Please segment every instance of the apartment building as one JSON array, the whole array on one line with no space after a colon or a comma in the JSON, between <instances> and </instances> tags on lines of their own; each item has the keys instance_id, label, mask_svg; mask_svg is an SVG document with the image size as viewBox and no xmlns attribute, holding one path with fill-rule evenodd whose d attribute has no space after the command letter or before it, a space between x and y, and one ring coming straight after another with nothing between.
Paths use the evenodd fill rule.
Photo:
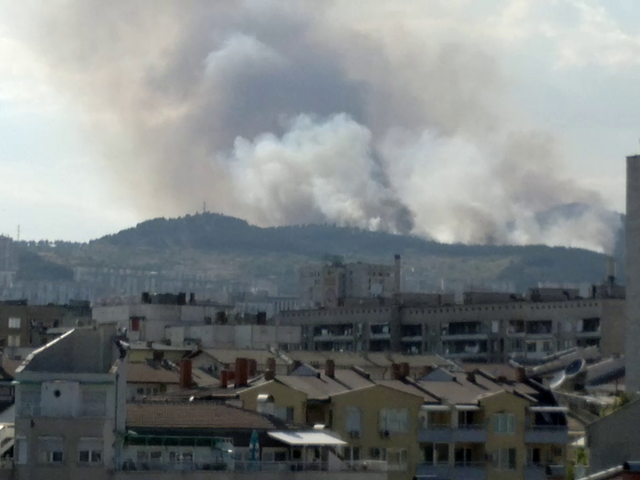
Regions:
<instances>
[{"instance_id":1,"label":"apartment building","mask_svg":"<svg viewBox=\"0 0 640 480\"><path fill-rule=\"evenodd\" d=\"M78 302L68 305L29 305L27 301L21 300L19 301L6 301L0 302L0 342L5 348L9 348L18 352L22 349L32 347L39 347L51 339L47 332L51 328L72 327L91 324L91 310L89 304L85 302Z\"/></svg>"},{"instance_id":2,"label":"apartment building","mask_svg":"<svg viewBox=\"0 0 640 480\"><path fill-rule=\"evenodd\" d=\"M322 425L338 433L348 444L343 451L344 461L386 461L390 478L401 480L418 477L443 479L524 479L563 478L565 470L566 446L569 440L565 410L557 405L548 390L524 377L524 371L520 371L520 382L497 378L480 370L468 373L455 373L438 368L417 380L410 379L408 364L393 364L394 379L374 380L362 369L337 369L330 359L323 372L306 365L301 365L289 375L275 375L270 370L263 380L237 394L244 408L272 414L289 422L311 426Z\"/></svg>"},{"instance_id":3,"label":"apartment building","mask_svg":"<svg viewBox=\"0 0 640 480\"><path fill-rule=\"evenodd\" d=\"M120 328L127 331L127 336L132 343L145 342L154 342L177 346L188 345L210 348L264 349L270 347L287 349L296 348L301 343L300 327L267 325L265 312L256 315L248 321L238 319L231 306L215 304L210 302L198 303L193 295L180 294L176 295L167 294L159 295L142 294L138 300L119 305L98 305L93 307L93 317L97 323L108 322L116 322Z\"/></svg>"},{"instance_id":4,"label":"apartment building","mask_svg":"<svg viewBox=\"0 0 640 480\"><path fill-rule=\"evenodd\" d=\"M117 454L117 434L125 430L126 384L126 352L116 346L115 325L104 325L98 329L71 331L31 354L15 373L16 387L15 442L13 478L36 480L111 478L107 470L113 468L112 460Z\"/></svg>"},{"instance_id":5,"label":"apartment building","mask_svg":"<svg viewBox=\"0 0 640 480\"><path fill-rule=\"evenodd\" d=\"M13 284L19 265L17 251L12 239L9 237L0 235L0 293L3 288L11 288Z\"/></svg>"},{"instance_id":6,"label":"apartment building","mask_svg":"<svg viewBox=\"0 0 640 480\"><path fill-rule=\"evenodd\" d=\"M127 479L183 479L204 480L214 474L229 479L251 478L264 479L315 480L329 476L335 480L383 480L387 479L386 462L377 462L368 469L357 462L344 462L338 453L347 444L333 432L291 429L286 421L237 407L215 402L194 402L170 403L165 400L145 403L126 403L128 370L126 345L118 338L116 325L103 324L99 328L72 330L32 354L16 371L16 404L15 437L4 437L4 428L0 430L0 448L5 454L10 445L5 440L15 442L13 462L0 461L0 479ZM185 360L181 363L179 388L185 389L191 386L191 361ZM134 366L132 380L140 377ZM238 362L248 368L248 360Z\"/></svg>"},{"instance_id":7,"label":"apartment building","mask_svg":"<svg viewBox=\"0 0 640 480\"><path fill-rule=\"evenodd\" d=\"M598 346L604 355L623 354L625 315L625 302L623 298L595 295L591 298L582 298L563 295L564 300L559 300L556 292L532 291L527 298L509 295L500 303L485 303L478 293L472 299L474 303L456 305L441 297L439 302L425 303L401 294L388 301L370 301L342 307L282 312L276 317L275 324L301 326L302 348L309 350L366 352L391 351L412 354L439 354L451 359L471 361L501 362L513 359L523 363L534 362L556 352L576 347Z\"/></svg>"},{"instance_id":8,"label":"apartment building","mask_svg":"<svg viewBox=\"0 0 640 480\"><path fill-rule=\"evenodd\" d=\"M316 265L301 267L299 274L299 288L300 306L307 308L316 308L321 307L334 308L343 304L346 299L355 298L389 298L400 291L401 285L401 261L400 256L396 254L394 265L386 265L357 262L353 263L343 263L341 259L335 259L329 263L322 265Z\"/></svg>"}]
</instances>

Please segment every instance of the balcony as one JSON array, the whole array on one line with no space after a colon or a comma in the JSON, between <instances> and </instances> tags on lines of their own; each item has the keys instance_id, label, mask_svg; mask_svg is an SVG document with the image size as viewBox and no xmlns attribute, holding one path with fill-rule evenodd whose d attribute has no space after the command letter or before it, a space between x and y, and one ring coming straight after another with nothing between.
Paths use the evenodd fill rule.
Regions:
<instances>
[{"instance_id":1,"label":"balcony","mask_svg":"<svg viewBox=\"0 0 640 480\"><path fill-rule=\"evenodd\" d=\"M453 434L453 442L476 443L486 443L487 439L487 434L485 426L482 424L468 424L464 425L460 425L452 430Z\"/></svg>"},{"instance_id":2,"label":"balcony","mask_svg":"<svg viewBox=\"0 0 640 480\"><path fill-rule=\"evenodd\" d=\"M450 443L453 438L453 430L450 424L445 424L435 425L431 424L427 427L421 427L418 431L418 442L425 443Z\"/></svg>"},{"instance_id":3,"label":"balcony","mask_svg":"<svg viewBox=\"0 0 640 480\"><path fill-rule=\"evenodd\" d=\"M484 480L487 478L486 473L486 462L456 462L454 468L454 472L453 478L463 480Z\"/></svg>"},{"instance_id":4,"label":"balcony","mask_svg":"<svg viewBox=\"0 0 640 480\"><path fill-rule=\"evenodd\" d=\"M386 479L388 468L387 462L371 460L345 462L335 465L328 462L311 462L289 461L277 462L255 461L241 461L198 463L200 462L140 462L128 460L123 462L118 462L118 471L123 472L139 473L148 472L179 472L183 475L199 472L225 472L229 474L245 474L249 475L262 474L268 474L277 475L283 473L287 474L313 472L325 472L329 474L338 474L343 473L350 475L354 472L371 473L373 478L377 474Z\"/></svg>"},{"instance_id":5,"label":"balcony","mask_svg":"<svg viewBox=\"0 0 640 480\"><path fill-rule=\"evenodd\" d=\"M421 463L417 465L416 472L417 480L424 478L442 480L449 480L453 479L453 467L448 463Z\"/></svg>"},{"instance_id":6,"label":"balcony","mask_svg":"<svg viewBox=\"0 0 640 480\"><path fill-rule=\"evenodd\" d=\"M594 330L584 330L580 332L576 332L576 337L579 338L600 338L601 336L601 330L598 326L598 328Z\"/></svg>"},{"instance_id":7,"label":"balcony","mask_svg":"<svg viewBox=\"0 0 640 480\"><path fill-rule=\"evenodd\" d=\"M441 341L453 341L451 340L460 341L487 340L489 336L485 333L478 332L480 333L449 333L441 335Z\"/></svg>"},{"instance_id":8,"label":"balcony","mask_svg":"<svg viewBox=\"0 0 640 480\"><path fill-rule=\"evenodd\" d=\"M528 427L525 431L525 443L546 444L559 444L564 445L569 442L568 426L564 425L534 425Z\"/></svg>"},{"instance_id":9,"label":"balcony","mask_svg":"<svg viewBox=\"0 0 640 480\"><path fill-rule=\"evenodd\" d=\"M555 478L562 478L566 476L566 465L546 465L538 463L526 463L524 470L524 480L545 480L550 477Z\"/></svg>"}]
</instances>

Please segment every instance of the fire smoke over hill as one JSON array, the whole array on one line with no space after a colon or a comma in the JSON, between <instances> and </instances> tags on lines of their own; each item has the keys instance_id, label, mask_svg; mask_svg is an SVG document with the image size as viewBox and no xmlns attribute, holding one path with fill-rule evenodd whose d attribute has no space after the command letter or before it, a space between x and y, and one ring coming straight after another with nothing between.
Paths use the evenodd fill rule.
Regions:
<instances>
[{"instance_id":1,"label":"fire smoke over hill","mask_svg":"<svg viewBox=\"0 0 640 480\"><path fill-rule=\"evenodd\" d=\"M207 2L198 0L121 2L70 0L17 7L16 18L27 18L33 28L24 41L47 69L50 80L85 118L117 185L130 195L131 205L145 215L173 215L195 210L204 199L212 210L244 218L260 226L325 222L420 235L448 242L489 243L547 243L610 250L614 242L616 222L605 214L601 197L566 176L554 137L538 131L512 131L502 95L505 80L491 51L480 39L448 36L436 28L425 36L411 28L412 15L395 12L393 22L387 22L383 8L353 11L353 2L269 1ZM541 223L536 214L573 201L591 206L578 218Z\"/></svg>"}]
</instances>

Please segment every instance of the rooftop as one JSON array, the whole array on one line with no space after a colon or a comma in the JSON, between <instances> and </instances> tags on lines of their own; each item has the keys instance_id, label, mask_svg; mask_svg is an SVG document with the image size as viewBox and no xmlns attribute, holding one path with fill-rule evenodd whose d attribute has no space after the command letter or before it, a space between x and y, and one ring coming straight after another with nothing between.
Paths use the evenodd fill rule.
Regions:
<instances>
[{"instance_id":1,"label":"rooftop","mask_svg":"<svg viewBox=\"0 0 640 480\"><path fill-rule=\"evenodd\" d=\"M275 430L284 426L282 422L272 417L262 415L256 412L214 402L197 402L193 403L127 403L126 424L128 428L140 427L185 429L190 428L225 430L236 429Z\"/></svg>"},{"instance_id":2,"label":"rooftop","mask_svg":"<svg viewBox=\"0 0 640 480\"><path fill-rule=\"evenodd\" d=\"M17 375L23 372L54 373L109 373L115 362L118 352L115 342L115 334L116 330L114 325L104 324L95 329L74 329L33 352L27 358L16 370Z\"/></svg>"},{"instance_id":3,"label":"rooftop","mask_svg":"<svg viewBox=\"0 0 640 480\"><path fill-rule=\"evenodd\" d=\"M175 371L158 364L151 364L144 362L146 363L130 363L128 367L127 380L128 383L146 383L169 384L179 384L179 374Z\"/></svg>"}]
</instances>

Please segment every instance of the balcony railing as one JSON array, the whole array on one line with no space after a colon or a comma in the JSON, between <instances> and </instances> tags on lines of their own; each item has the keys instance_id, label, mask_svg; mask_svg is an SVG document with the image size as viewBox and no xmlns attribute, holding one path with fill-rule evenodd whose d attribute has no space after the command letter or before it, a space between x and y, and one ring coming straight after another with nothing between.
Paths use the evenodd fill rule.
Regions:
<instances>
[{"instance_id":1,"label":"balcony railing","mask_svg":"<svg viewBox=\"0 0 640 480\"><path fill-rule=\"evenodd\" d=\"M525 431L525 443L539 443L562 444L566 444L569 440L568 427L565 425L540 425L534 424L527 427Z\"/></svg>"},{"instance_id":2,"label":"balcony railing","mask_svg":"<svg viewBox=\"0 0 640 480\"><path fill-rule=\"evenodd\" d=\"M328 462L309 462L293 461L271 462L262 461L200 462L156 462L127 460L117 463L120 471L151 471L158 472L179 471L183 472L194 471L212 471L242 473L250 474L258 472L268 473L287 472L336 472L340 471L375 472L388 472L388 464L384 461L370 460L352 461L330 466Z\"/></svg>"},{"instance_id":3,"label":"balcony railing","mask_svg":"<svg viewBox=\"0 0 640 480\"><path fill-rule=\"evenodd\" d=\"M485 424L463 424L453 429L453 440L457 442L484 443L487 441L487 434Z\"/></svg>"}]
</instances>

